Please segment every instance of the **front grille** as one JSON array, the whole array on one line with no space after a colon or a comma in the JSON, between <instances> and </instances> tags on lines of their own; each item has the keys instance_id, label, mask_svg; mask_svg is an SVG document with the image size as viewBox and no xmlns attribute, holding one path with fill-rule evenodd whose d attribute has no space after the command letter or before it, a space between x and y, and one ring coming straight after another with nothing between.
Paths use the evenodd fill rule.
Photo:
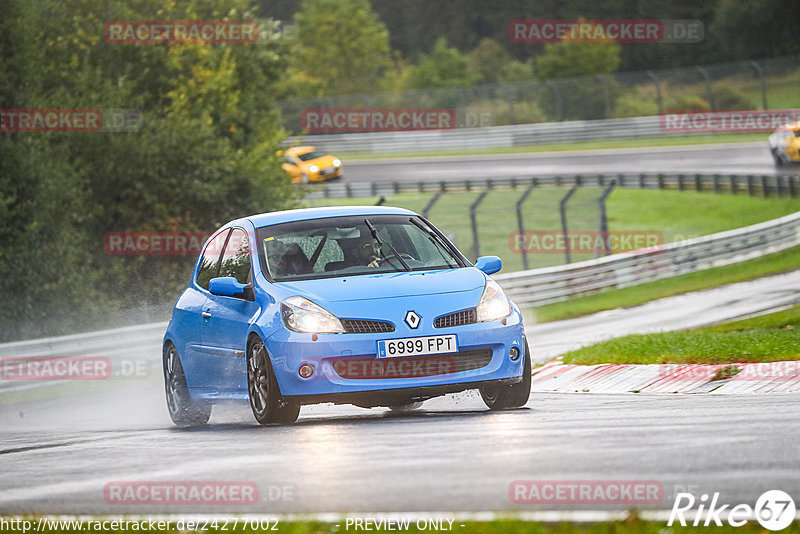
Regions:
<instances>
[{"instance_id":1,"label":"front grille","mask_svg":"<svg viewBox=\"0 0 800 534\"><path fill-rule=\"evenodd\" d=\"M360 359L352 358L344 358L336 360L333 364L334 371L342 378L349 379L383 379L416 378L449 374L483 368L489 364L492 358L492 349L487 349L461 351L454 353L411 357L373 358Z\"/></svg>"},{"instance_id":2,"label":"front grille","mask_svg":"<svg viewBox=\"0 0 800 534\"><path fill-rule=\"evenodd\" d=\"M475 308L465 310L442 316L435 319L434 324L435 328L445 328L476 323L477 321L477 316Z\"/></svg>"},{"instance_id":3,"label":"front grille","mask_svg":"<svg viewBox=\"0 0 800 534\"><path fill-rule=\"evenodd\" d=\"M396 331L392 323L384 321L350 319L342 319L342 323L345 329L346 333L383 333Z\"/></svg>"}]
</instances>

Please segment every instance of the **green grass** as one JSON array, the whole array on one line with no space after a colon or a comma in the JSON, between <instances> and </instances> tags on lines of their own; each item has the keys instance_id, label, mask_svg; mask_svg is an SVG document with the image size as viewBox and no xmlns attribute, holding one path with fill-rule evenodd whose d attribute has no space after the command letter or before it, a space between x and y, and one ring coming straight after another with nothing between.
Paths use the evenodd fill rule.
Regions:
<instances>
[{"instance_id":1,"label":"green grass","mask_svg":"<svg viewBox=\"0 0 800 534\"><path fill-rule=\"evenodd\" d=\"M721 285L749 280L768 275L789 271L800 268L800 245L782 251L739 263L695 272L626 288L611 290L588 296L547 305L534 309L531 313L536 322L546 322L581 316L600 311L638 305L651 300L714 287Z\"/></svg>"},{"instance_id":2,"label":"green grass","mask_svg":"<svg viewBox=\"0 0 800 534\"><path fill-rule=\"evenodd\" d=\"M372 153L337 153L346 165L346 161L406 157L431 156L452 156L490 154L506 154L552 152L601 149L696 145L719 143L754 142L762 141L766 144L768 134L760 133L742 133L734 134L702 135L649 138L640 138L620 140L605 140L583 141L571 143L554 143L508 147L490 147L479 149L415 151L411 152L389 153L376 154Z\"/></svg>"},{"instance_id":3,"label":"green grass","mask_svg":"<svg viewBox=\"0 0 800 534\"><path fill-rule=\"evenodd\" d=\"M768 220L800 210L800 199L784 198L759 198L739 195L617 188L608 199L607 210L610 230L637 233L657 232L663 236L663 242L671 242L704 235ZM522 257L511 235L518 228L513 206L525 190L521 189L500 189L490 192L478 210L477 220L479 231L481 255L499 255L504 261L503 272L511 272L523 269ZM474 260L473 239L469 218L469 208L479 192L450 192L442 196L429 215L433 223L443 230L470 259ZM534 190L522 208L527 230L560 232L558 203L567 189L545 187ZM570 230L593 230L597 228L599 212L595 201L600 192L598 188L580 188L568 205L569 224ZM404 207L421 213L433 194L405 193L389 197L385 204ZM555 266L564 262L563 251L529 253L529 268ZM307 199L307 205L314 206L375 204L378 197L332 199ZM572 260L579 261L594 258L594 254L574 254Z\"/></svg>"},{"instance_id":4,"label":"green grass","mask_svg":"<svg viewBox=\"0 0 800 534\"><path fill-rule=\"evenodd\" d=\"M501 519L483 522L457 520L453 522L451 532L462 534L492 534L496 533L513 534L674 534L696 532L709 532L709 527L682 527L677 524L666 528L666 521L646 521L633 517L624 521L610 521L602 523L575 523L563 522L545 523L512 519ZM343 519L336 523L309 521L279 521L276 531L286 534L340 534L346 532L365 532L345 523ZM213 523L209 521L202 529L211 532L251 533L263 533L272 531L267 529L242 528L241 524L233 529L233 520L228 521L227 526L224 519ZM713 527L713 532L726 533L747 534L765 532L754 520L740 527L732 527L723 522L723 527ZM92 529L86 527L107 518L98 517L92 522L84 522L84 529L66 528L59 529L45 528L41 532L58 532L71 533L85 532ZM140 532L148 528L148 523L144 521L138 522L142 529L129 527L133 521L128 521L125 529L104 528L103 532ZM412 517L408 529L394 531L415 533L441 531L434 529L418 529ZM800 534L800 524L796 521L780 532L787 534ZM161 532L169 533L184 532L189 529L179 530L173 519ZM352 514L351 518L370 519L379 519L368 513ZM453 519L446 514L442 514L441 519L445 528L449 529L448 519ZM371 531L388 531L372 526ZM30 527L36 528L36 518ZM23 532L21 528L12 531ZM110 522L105 526L111 527ZM274 519L270 526L274 525Z\"/></svg>"},{"instance_id":5,"label":"green grass","mask_svg":"<svg viewBox=\"0 0 800 534\"><path fill-rule=\"evenodd\" d=\"M636 364L671 364L708 363L712 364L800 360L800 305L787 310L754 318L703 328L673 332L626 336L587 347L569 353L564 356L564 363L590 365L605 363Z\"/></svg>"}]
</instances>

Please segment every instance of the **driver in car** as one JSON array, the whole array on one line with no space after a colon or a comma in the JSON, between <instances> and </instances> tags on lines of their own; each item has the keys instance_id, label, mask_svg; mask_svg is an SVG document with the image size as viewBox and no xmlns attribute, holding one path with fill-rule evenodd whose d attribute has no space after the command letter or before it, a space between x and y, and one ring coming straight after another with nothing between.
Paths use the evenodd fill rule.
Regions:
<instances>
[{"instance_id":1,"label":"driver in car","mask_svg":"<svg viewBox=\"0 0 800 534\"><path fill-rule=\"evenodd\" d=\"M380 259L378 255L380 252L377 243L373 240L367 237L361 237L361 238L342 240L342 250L345 262L351 266L362 265L369 267L379 267Z\"/></svg>"}]
</instances>

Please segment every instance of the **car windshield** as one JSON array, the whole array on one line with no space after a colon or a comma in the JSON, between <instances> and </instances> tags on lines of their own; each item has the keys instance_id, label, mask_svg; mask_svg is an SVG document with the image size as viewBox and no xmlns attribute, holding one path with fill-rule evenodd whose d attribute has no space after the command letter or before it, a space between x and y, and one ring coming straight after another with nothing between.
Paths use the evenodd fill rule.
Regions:
<instances>
[{"instance_id":1,"label":"car windshield","mask_svg":"<svg viewBox=\"0 0 800 534\"><path fill-rule=\"evenodd\" d=\"M319 158L325 156L325 153L317 150L313 150L306 153L296 155L302 161L306 161Z\"/></svg>"},{"instance_id":2,"label":"car windshield","mask_svg":"<svg viewBox=\"0 0 800 534\"><path fill-rule=\"evenodd\" d=\"M273 225L258 229L259 253L263 271L276 281L301 280L392 272L428 270L459 267L464 265L441 237L421 218L407 215L374 215L325 218Z\"/></svg>"}]
</instances>

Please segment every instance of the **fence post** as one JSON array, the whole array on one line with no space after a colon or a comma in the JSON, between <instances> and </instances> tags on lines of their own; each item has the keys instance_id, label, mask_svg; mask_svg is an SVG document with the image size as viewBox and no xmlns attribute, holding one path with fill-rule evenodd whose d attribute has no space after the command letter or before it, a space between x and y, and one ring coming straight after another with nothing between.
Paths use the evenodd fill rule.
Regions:
<instances>
[{"instance_id":1,"label":"fence post","mask_svg":"<svg viewBox=\"0 0 800 534\"><path fill-rule=\"evenodd\" d=\"M754 196L754 176L752 175L748 175L747 178L747 183L748 195L750 196Z\"/></svg>"},{"instance_id":2,"label":"fence post","mask_svg":"<svg viewBox=\"0 0 800 534\"><path fill-rule=\"evenodd\" d=\"M762 196L766 199L769 195L767 180L767 176L765 175L761 175Z\"/></svg>"},{"instance_id":3,"label":"fence post","mask_svg":"<svg viewBox=\"0 0 800 534\"><path fill-rule=\"evenodd\" d=\"M735 195L738 193L738 189L737 184L736 175L732 174L730 176L730 188L731 194Z\"/></svg>"},{"instance_id":4,"label":"fence post","mask_svg":"<svg viewBox=\"0 0 800 534\"><path fill-rule=\"evenodd\" d=\"M564 238L565 248L565 259L567 264L571 263L571 256L568 235L568 230L566 212L566 204L580 186L575 184L560 201L559 206L562 229L562 233Z\"/></svg>"},{"instance_id":5,"label":"fence post","mask_svg":"<svg viewBox=\"0 0 800 534\"><path fill-rule=\"evenodd\" d=\"M607 186L598 200L598 204L600 211L599 228L603 241L605 251L605 255L609 255L612 253L610 245L609 236L606 207L606 201L608 197L614 189L616 185L616 180L612 180L608 186ZM600 255L597 253L596 257Z\"/></svg>"},{"instance_id":6,"label":"fence post","mask_svg":"<svg viewBox=\"0 0 800 534\"><path fill-rule=\"evenodd\" d=\"M523 220L522 209L523 204L536 186L532 183L525 191L518 200L515 207L517 219L519 235L523 237L521 251L522 257L523 269L528 271L529 267L527 252L527 247L525 239L525 232Z\"/></svg>"},{"instance_id":7,"label":"fence post","mask_svg":"<svg viewBox=\"0 0 800 534\"><path fill-rule=\"evenodd\" d=\"M720 192L720 183L719 178L721 177L717 174L713 174L713 184L715 194Z\"/></svg>"},{"instance_id":8,"label":"fence post","mask_svg":"<svg viewBox=\"0 0 800 534\"><path fill-rule=\"evenodd\" d=\"M554 103L556 115L556 121L563 121L562 110L561 97L560 92L558 88L557 82L551 81L553 80L549 80L544 83L552 90L554 98Z\"/></svg>"},{"instance_id":9,"label":"fence post","mask_svg":"<svg viewBox=\"0 0 800 534\"><path fill-rule=\"evenodd\" d=\"M490 191L483 191L476 200L470 207L470 217L473 235L473 252L476 259L480 256L480 249L478 231L476 216L477 209L481 202L485 199L489 192Z\"/></svg>"},{"instance_id":10,"label":"fence post","mask_svg":"<svg viewBox=\"0 0 800 534\"><path fill-rule=\"evenodd\" d=\"M438 191L440 192L435 193L431 199L424 208L422 212L422 216L427 219L429 213L433 207L438 201L444 193L443 191Z\"/></svg>"},{"instance_id":11,"label":"fence post","mask_svg":"<svg viewBox=\"0 0 800 534\"><path fill-rule=\"evenodd\" d=\"M796 197L797 195L797 187L796 182L798 178L794 176L789 176L788 178L789 184L789 188L790 196L792 197Z\"/></svg>"},{"instance_id":12,"label":"fence post","mask_svg":"<svg viewBox=\"0 0 800 534\"><path fill-rule=\"evenodd\" d=\"M682 174L678 174L677 176L678 186L678 190L683 192L684 188L684 175Z\"/></svg>"},{"instance_id":13,"label":"fence post","mask_svg":"<svg viewBox=\"0 0 800 534\"><path fill-rule=\"evenodd\" d=\"M754 60L750 62L753 67L756 71L759 78L761 94L762 98L762 105L764 110L768 109L766 85L765 80L763 68Z\"/></svg>"},{"instance_id":14,"label":"fence post","mask_svg":"<svg viewBox=\"0 0 800 534\"><path fill-rule=\"evenodd\" d=\"M694 178L695 182L695 189L698 193L702 191L702 185L701 176L698 172L698 174L695 174Z\"/></svg>"},{"instance_id":15,"label":"fence post","mask_svg":"<svg viewBox=\"0 0 800 534\"><path fill-rule=\"evenodd\" d=\"M696 66L695 69L700 72L704 79L705 83L707 99L711 111L716 111L716 107L714 102L712 89L711 84L710 76L708 74L707 70L700 66Z\"/></svg>"},{"instance_id":16,"label":"fence post","mask_svg":"<svg viewBox=\"0 0 800 534\"><path fill-rule=\"evenodd\" d=\"M658 110L660 116L663 112L663 101L662 94L658 78L654 72L650 70L646 71L646 73L652 80L654 84L656 90L656 94Z\"/></svg>"},{"instance_id":17,"label":"fence post","mask_svg":"<svg viewBox=\"0 0 800 534\"><path fill-rule=\"evenodd\" d=\"M612 116L610 93L608 80L604 76L600 75L596 75L595 78L601 82L603 87L605 109L604 118L611 118Z\"/></svg>"}]
</instances>

